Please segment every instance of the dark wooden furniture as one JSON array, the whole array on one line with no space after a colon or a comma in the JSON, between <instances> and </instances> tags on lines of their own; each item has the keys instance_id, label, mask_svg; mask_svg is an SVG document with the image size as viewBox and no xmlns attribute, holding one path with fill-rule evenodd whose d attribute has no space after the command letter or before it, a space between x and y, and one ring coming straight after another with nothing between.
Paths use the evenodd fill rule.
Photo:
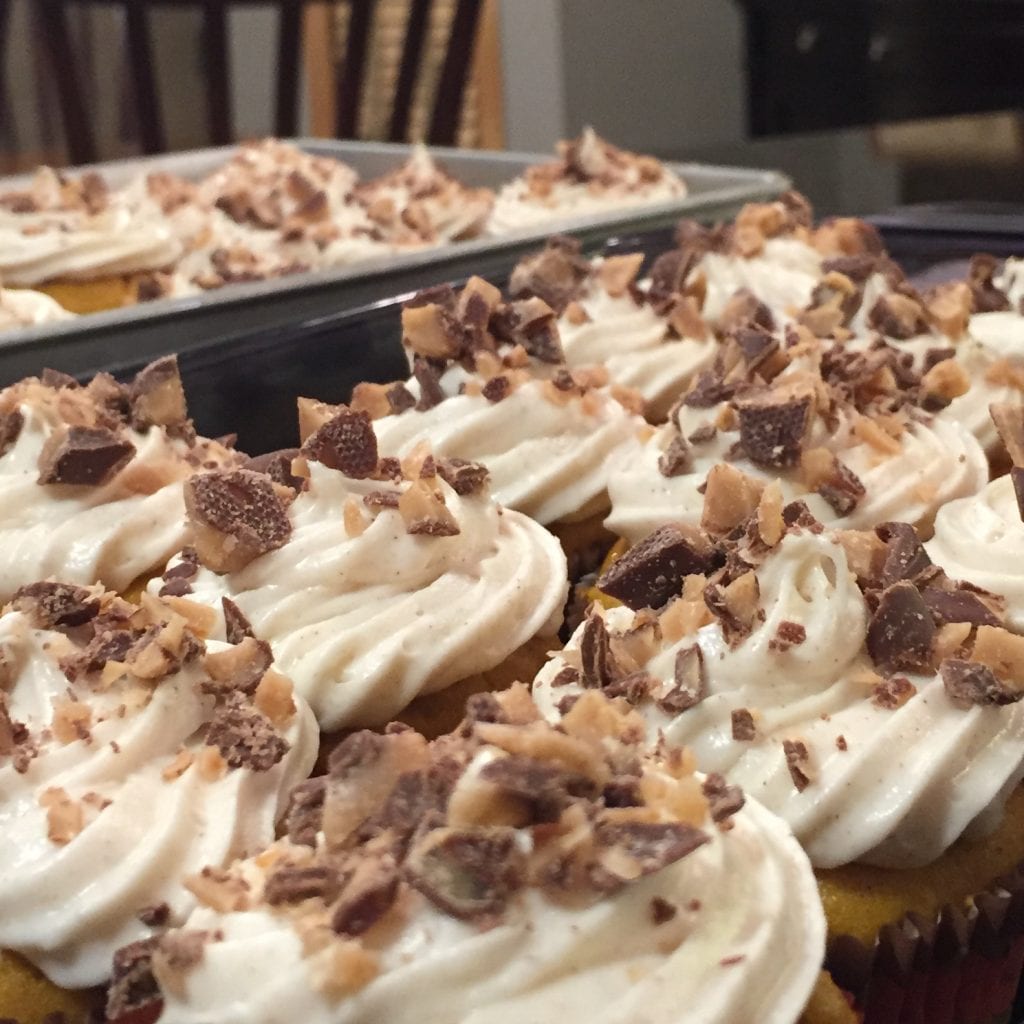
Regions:
<instances>
[{"instance_id":1,"label":"dark wooden furniture","mask_svg":"<svg viewBox=\"0 0 1024 1024\"><path fill-rule=\"evenodd\" d=\"M137 108L141 143L144 153L160 153L167 147L154 69L149 13L156 6L174 6L198 9L203 17L202 60L206 80L208 132L211 144L227 144L234 140L229 60L228 13L233 6L269 5L278 11L277 74L274 131L281 138L297 135L300 86L302 19L305 4L332 0L33 0L40 36L53 67L65 133L73 164L95 162L97 153L67 20L68 7L87 4L119 7L124 11L129 63ZM458 0L435 99L426 141L437 146L454 143L466 84L469 75L482 0ZM345 55L337 77L336 133L339 138L352 138L356 134L366 70L375 0L339 0L351 8ZM389 132L392 141L405 141L434 0L411 0ZM0 0L0 47L3 41L3 18L8 0Z\"/></svg>"}]
</instances>

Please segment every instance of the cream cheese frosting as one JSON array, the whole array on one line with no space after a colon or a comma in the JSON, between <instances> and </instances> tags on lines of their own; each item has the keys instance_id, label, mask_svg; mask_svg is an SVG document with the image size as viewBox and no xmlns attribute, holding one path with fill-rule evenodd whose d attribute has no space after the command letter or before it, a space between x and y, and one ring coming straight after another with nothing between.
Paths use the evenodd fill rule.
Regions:
<instances>
[{"instance_id":1,"label":"cream cheese frosting","mask_svg":"<svg viewBox=\"0 0 1024 1024\"><path fill-rule=\"evenodd\" d=\"M0 288L0 331L16 327L55 323L65 320L72 319L74 315L65 309L51 297L43 293L29 289Z\"/></svg>"},{"instance_id":2,"label":"cream cheese frosting","mask_svg":"<svg viewBox=\"0 0 1024 1024\"><path fill-rule=\"evenodd\" d=\"M897 383L892 349L876 348L867 353L820 345L805 335L791 334L784 346L760 329L745 328L736 333L720 354L716 370L701 377L676 407L672 420L645 442L637 442L619 456L608 480L612 509L605 525L633 543L667 521L699 523L704 503L702 489L712 469L725 463L761 481L779 480L785 502L801 497L820 521L850 527L872 526L893 519L929 526L936 511L949 500L978 492L987 481L988 467L981 445L959 423L926 415L910 402L906 383ZM795 416L793 433L784 446L783 407ZM720 402L717 395L727 395L745 378L755 382ZM869 379L886 382L880 391L863 385ZM745 394L751 396L757 410L744 412ZM768 390L760 383L766 373L772 382Z\"/></svg>"},{"instance_id":3,"label":"cream cheese frosting","mask_svg":"<svg viewBox=\"0 0 1024 1024\"><path fill-rule=\"evenodd\" d=\"M593 693L567 722L568 740L538 722L509 722L500 697L490 701L500 724L470 723L470 740L439 740L432 759L446 758L450 790L432 824L414 838L397 881L378 902L369 924L352 921L345 908L349 897L315 896L302 903L282 889L312 871L331 871L331 790L371 774L365 768L336 765L327 786L323 825L314 849L286 841L234 871L247 884L245 906L227 913L203 907L148 956L164 997L163 1024L215 1020L277 1024L284 1021L461 1024L594 1020L604 1024L760 1021L790 1024L803 1012L823 953L825 927L812 873L787 828L763 809L730 790L731 807L708 810L699 778L654 756L637 763L642 806L609 811L598 803L589 821L579 815L589 798L560 797L564 745L593 750L594 767L572 765L577 793L590 791L587 773L637 748L611 735L618 713ZM483 873L454 905L440 875L420 873L424 849L432 849L442 871L447 850L487 848L487 862L469 870ZM586 858L586 835L593 829L599 844L608 842L616 829L636 828L636 844L590 886L570 865ZM523 815L498 814L504 772L530 768L545 778L547 806L527 800ZM579 851L571 854L561 879L539 867L567 837L570 828ZM372 862L381 825L364 824L362 832L378 836L349 853L353 864ZM663 852L634 862L647 832L665 836ZM169 950L190 947L183 971L165 970ZM524 757L516 738L539 744ZM354 827L366 812L359 806L347 815ZM419 749L417 737L389 740ZM376 869L395 872L394 862L385 857ZM189 939L201 933L218 936L214 941ZM323 927L332 914L338 934ZM379 803L388 806L386 782ZM729 828L715 828L712 813Z\"/></svg>"},{"instance_id":4,"label":"cream cheese frosting","mask_svg":"<svg viewBox=\"0 0 1024 1024\"><path fill-rule=\"evenodd\" d=\"M59 375L22 381L0 393L0 420L3 436L0 459L0 537L4 553L0 561L0 598L8 599L18 587L52 576L77 584L98 583L124 592L139 575L158 568L183 544L186 519L180 481L201 467L226 464L236 457L217 443L197 439L187 419L176 361L171 357L152 364L127 388L106 375L99 375L86 389Z\"/></svg>"},{"instance_id":5,"label":"cream cheese frosting","mask_svg":"<svg viewBox=\"0 0 1024 1024\"><path fill-rule=\"evenodd\" d=\"M1001 605L952 582L930 564L909 526L888 527L877 534L829 533L807 518L783 530L775 510L779 539L769 550L760 533L773 514L764 504L733 553L693 545L693 535L667 528L634 558L633 570L649 556L657 564L659 544L698 554L710 570L724 558L726 569L710 577L675 575L661 613L594 606L569 643L539 674L534 685L535 700L552 720L588 685L624 694L668 743L689 746L702 770L719 772L787 821L817 868L829 868L857 861L901 869L934 861L959 835L982 835L998 821L1005 798L1021 779L1024 729L1020 679L1004 677L1006 650L1016 650L1021 641L1001 628ZM645 601L641 594L624 594L636 608ZM618 576L629 579L625 563Z\"/></svg>"},{"instance_id":6,"label":"cream cheese frosting","mask_svg":"<svg viewBox=\"0 0 1024 1024\"><path fill-rule=\"evenodd\" d=\"M153 601L140 609L98 589L43 582L24 589L0 619L0 640L5 676L0 719L0 819L7 849L0 887L0 946L20 952L60 986L74 988L99 984L109 976L111 955L119 946L151 935L154 925L181 923L196 904L197 883L185 880L221 867L270 843L290 789L308 774L316 755L317 728L308 706L291 696L291 684L261 663L244 681L257 689L233 692L234 676L220 672L216 684L208 672L212 666L245 668L250 650L203 642L173 609Z\"/></svg>"},{"instance_id":7,"label":"cream cheese frosting","mask_svg":"<svg viewBox=\"0 0 1024 1024\"><path fill-rule=\"evenodd\" d=\"M408 465L412 478L404 478L396 460L379 462L372 428L367 416L343 409L307 439L302 459L308 479L291 481L302 488L277 499L269 477L250 471L202 476L187 486L192 532L200 556L181 592L215 609L220 620L223 598L231 599L256 636L269 642L279 663L314 709L324 730L386 723L420 694L432 693L494 666L532 637L556 633L568 584L565 558L556 539L523 515L501 508L487 495L483 467L435 458L422 451ZM212 528L231 554L204 548L204 535ZM354 437L366 462L352 461L347 447ZM241 560L234 545L247 545L253 529L259 537ZM154 592L164 590L173 572L149 585ZM256 507L262 519L249 523Z\"/></svg>"},{"instance_id":8,"label":"cream cheese frosting","mask_svg":"<svg viewBox=\"0 0 1024 1024\"><path fill-rule=\"evenodd\" d=\"M540 224L617 209L668 201L687 195L685 181L654 157L638 155L618 148L603 140L588 126L577 140L558 143L558 160L528 168L523 176L503 186L498 194L487 225L487 234L496 236L522 231Z\"/></svg>"}]
</instances>

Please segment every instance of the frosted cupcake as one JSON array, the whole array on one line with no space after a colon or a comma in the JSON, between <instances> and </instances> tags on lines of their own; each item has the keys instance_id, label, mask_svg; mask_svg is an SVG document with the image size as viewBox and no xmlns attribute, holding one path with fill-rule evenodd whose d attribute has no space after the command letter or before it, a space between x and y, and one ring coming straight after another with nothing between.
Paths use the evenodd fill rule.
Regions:
<instances>
[{"instance_id":1,"label":"frosted cupcake","mask_svg":"<svg viewBox=\"0 0 1024 1024\"><path fill-rule=\"evenodd\" d=\"M668 525L631 550L599 582L603 590L627 603L607 610L596 604L568 645L536 678L534 699L553 721L592 687L625 698L667 744L692 748L699 769L721 773L788 822L818 871L830 927L830 965L844 987L857 993L867 1021L898 1021L900 1006L949 1001L950 1016L920 1019L981 1020L1009 1008L1019 975L1024 919L1018 904L1024 886L1014 874L1023 857L1024 767L1024 640L1005 630L1002 599L950 578L930 560L910 526L890 523L874 532L826 531L801 502L784 508L773 484L742 523L724 537ZM956 954L933 963L937 929L957 934ZM972 955L982 961L975 975L966 966ZM991 1006L997 974L1000 1008Z\"/></svg>"},{"instance_id":2,"label":"frosted cupcake","mask_svg":"<svg viewBox=\"0 0 1024 1024\"><path fill-rule=\"evenodd\" d=\"M218 636L238 627L270 643L279 664L313 708L324 731L387 723L415 699L453 687L498 688L500 681L484 675L524 648L533 667L553 645L566 593L566 563L557 541L525 516L501 508L487 494L487 472L478 465L421 452L405 461L380 456L370 417L344 407L308 437L299 456L283 456L268 467L276 478L250 468L200 474L184 484L192 550L177 558L162 578L150 582L151 591L184 595L215 610Z\"/></svg>"},{"instance_id":3,"label":"frosted cupcake","mask_svg":"<svg viewBox=\"0 0 1024 1024\"><path fill-rule=\"evenodd\" d=\"M588 127L577 140L557 143L558 159L528 168L521 177L504 186L499 192L487 226L487 233L493 236L504 235L597 213L669 201L687 195L686 185L674 172L655 157L635 154L609 144Z\"/></svg>"},{"instance_id":4,"label":"frosted cupcake","mask_svg":"<svg viewBox=\"0 0 1024 1024\"><path fill-rule=\"evenodd\" d=\"M818 341L806 328L793 326L781 337L753 326L738 329L724 342L714 363L681 398L669 422L651 438L623 456L613 468L608 488L613 508L606 522L611 531L634 543L663 523L677 521L694 525L730 514L739 477L779 482L784 502L802 498L818 520L857 529L898 518L929 530L936 511L949 500L980 491L988 478L988 465L979 443L960 424L932 417L922 406L921 381L884 346L864 352Z\"/></svg>"},{"instance_id":5,"label":"frosted cupcake","mask_svg":"<svg viewBox=\"0 0 1024 1024\"><path fill-rule=\"evenodd\" d=\"M160 567L184 542L185 520L181 481L200 469L231 464L238 456L217 443L196 437L187 412L176 360L170 356L150 364L127 386L102 373L84 387L64 375L48 371L40 378L28 378L0 392L0 600L8 600L19 587L50 576L83 586L98 582L123 593L137 577Z\"/></svg>"},{"instance_id":6,"label":"frosted cupcake","mask_svg":"<svg viewBox=\"0 0 1024 1024\"><path fill-rule=\"evenodd\" d=\"M267 648L249 639L237 647L203 640L212 617L208 610L184 600L147 600L140 609L103 590L47 581L22 588L0 618L0 640L6 673L0 712L0 818L8 849L0 892L0 947L18 952L64 990L98 985L109 976L111 955L119 947L179 923L216 883L228 862L271 842L289 790L307 776L316 755L317 729L310 710L274 668ZM5 958L2 969L0 1014L32 1018L38 1003L19 1004L18 974Z\"/></svg>"},{"instance_id":7,"label":"frosted cupcake","mask_svg":"<svg viewBox=\"0 0 1024 1024\"><path fill-rule=\"evenodd\" d=\"M25 287L44 292L70 312L85 313L131 304L137 300L139 284L152 272L170 269L182 254L181 244L152 207L136 207L121 195L110 191L102 178L94 173L70 179L49 168L40 168L27 190L9 192L0 196L0 278L8 287Z\"/></svg>"},{"instance_id":8,"label":"frosted cupcake","mask_svg":"<svg viewBox=\"0 0 1024 1024\"><path fill-rule=\"evenodd\" d=\"M642 253L624 254L590 260L582 257L580 242L562 235L549 239L544 251L522 259L512 272L508 291L513 299L540 298L558 314L558 328L565 361L570 369L605 366L612 381L637 391L643 398L649 418L663 420L675 395L715 358L716 343L692 296L672 295L656 303L637 280L643 261Z\"/></svg>"},{"instance_id":9,"label":"frosted cupcake","mask_svg":"<svg viewBox=\"0 0 1024 1024\"><path fill-rule=\"evenodd\" d=\"M363 204L371 220L378 225L386 238L401 242L408 240L410 235L434 244L474 238L480 235L494 202L494 192L487 188L471 188L460 183L437 164L423 145L417 145L408 159L393 171L358 186L355 191L356 198Z\"/></svg>"},{"instance_id":10,"label":"frosted cupcake","mask_svg":"<svg viewBox=\"0 0 1024 1024\"><path fill-rule=\"evenodd\" d=\"M641 755L642 721L595 693L584 695L558 732L543 723L523 690L475 701L460 732L428 744L413 731L353 735L333 756L329 775L296 791L287 838L232 869L224 884L243 897L230 906L216 899L196 911L183 929L119 953L109 1009L112 1020L161 1006L161 1024L207 1021L276 1024L300 1018L310 1022L493 1022L512 1019L548 1024L565 1019L663 1023L757 1021L792 1024L806 1006L822 955L824 927L810 869L787 829L734 788L694 774L684 755Z\"/></svg>"}]
</instances>

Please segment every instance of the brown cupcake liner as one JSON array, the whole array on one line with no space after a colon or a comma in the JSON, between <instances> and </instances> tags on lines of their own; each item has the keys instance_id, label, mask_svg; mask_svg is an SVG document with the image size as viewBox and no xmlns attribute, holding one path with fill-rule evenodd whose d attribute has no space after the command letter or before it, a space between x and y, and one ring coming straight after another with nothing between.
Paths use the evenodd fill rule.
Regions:
<instances>
[{"instance_id":1,"label":"brown cupcake liner","mask_svg":"<svg viewBox=\"0 0 1024 1024\"><path fill-rule=\"evenodd\" d=\"M1007 1020L1024 970L1024 862L1011 873L1000 878L960 906L945 905L932 920L913 912L883 927L871 949L852 935L831 936L829 940L825 966L839 986L853 995L865 1024L987 1024Z\"/></svg>"}]
</instances>

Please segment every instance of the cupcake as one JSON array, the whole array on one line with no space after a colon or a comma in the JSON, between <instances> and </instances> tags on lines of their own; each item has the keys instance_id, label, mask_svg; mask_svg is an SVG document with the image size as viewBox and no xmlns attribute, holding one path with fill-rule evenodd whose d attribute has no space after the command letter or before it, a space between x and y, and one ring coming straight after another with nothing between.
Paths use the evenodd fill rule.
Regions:
<instances>
[{"instance_id":1,"label":"cupcake","mask_svg":"<svg viewBox=\"0 0 1024 1024\"><path fill-rule=\"evenodd\" d=\"M166 224L150 208L140 208L126 201L123 195L111 191L100 176L91 172L78 178L68 178L49 168L40 168L27 189L0 194L0 277L7 287L24 287L44 292L72 313L87 313L131 304L137 300L139 284L152 272L170 269L181 255L182 247Z\"/></svg>"},{"instance_id":2,"label":"cupcake","mask_svg":"<svg viewBox=\"0 0 1024 1024\"><path fill-rule=\"evenodd\" d=\"M66 310L45 293L28 289L0 288L0 331L30 326L55 323L73 318L73 314Z\"/></svg>"},{"instance_id":3,"label":"cupcake","mask_svg":"<svg viewBox=\"0 0 1024 1024\"><path fill-rule=\"evenodd\" d=\"M686 185L672 170L652 156L640 155L612 146L587 126L577 140L559 142L557 160L527 168L523 175L500 189L488 222L487 234L497 236L525 231L541 225L627 208L666 202L684 197L687 193Z\"/></svg>"},{"instance_id":4,"label":"cupcake","mask_svg":"<svg viewBox=\"0 0 1024 1024\"><path fill-rule=\"evenodd\" d=\"M545 715L556 721L590 687L625 698L668 745L691 748L700 770L720 773L788 822L817 870L830 930L830 966L842 987L855 992L867 1021L938 1020L976 1022L978 1006L1005 1014L1013 995L1024 949L1024 887L1014 876L1024 856L1024 793L1019 786L1024 767L1024 640L1005 629L1002 598L951 578L931 561L910 525L889 522L873 531L826 530L801 502L782 507L778 485L770 485L740 525L713 535L679 525L664 527L625 554L598 583L623 606L591 609L586 622L534 681L534 696ZM900 1007L948 998L951 1014L900 1017ZM959 928L957 950L947 955L936 936ZM972 957L984 962L984 972L958 971ZM1000 975L999 1008L986 987Z\"/></svg>"},{"instance_id":5,"label":"cupcake","mask_svg":"<svg viewBox=\"0 0 1024 1024\"><path fill-rule=\"evenodd\" d=\"M847 346L822 343L803 325L791 325L782 336L751 325L735 330L722 345L712 369L702 373L678 403L669 422L645 442L624 453L611 471L609 486L612 510L605 524L633 544L665 522L678 521L693 525L726 517L757 495L735 496L741 480L779 481L783 502L803 499L817 520L859 529L898 518L929 531L935 512L951 499L979 492L988 478L988 465L979 443L960 425L928 414L921 380L885 346L860 352Z\"/></svg>"},{"instance_id":6,"label":"cupcake","mask_svg":"<svg viewBox=\"0 0 1024 1024\"><path fill-rule=\"evenodd\" d=\"M391 172L359 185L355 191L356 199L364 206L369 217L381 230L386 238L405 243L411 236L432 244L439 244L478 237L481 233L494 202L494 192L488 188L471 188L460 183L435 162L424 145L417 144L405 162Z\"/></svg>"},{"instance_id":7,"label":"cupcake","mask_svg":"<svg viewBox=\"0 0 1024 1024\"><path fill-rule=\"evenodd\" d=\"M236 900L211 899L180 929L118 953L108 1011L115 1023L147 1011L165 1024L207 1021L277 1024L298 1019L310 1022L465 1022L590 1020L676 1024L751 1021L794 1024L808 1001L823 951L824 926L811 871L792 836L778 820L718 778L696 776L685 754L640 753L640 717L594 693L584 695L556 731L542 722L523 688L473 701L460 732L429 743L410 730L354 734L333 755L329 775L296 790L286 838L231 869L223 883Z\"/></svg>"},{"instance_id":8,"label":"cupcake","mask_svg":"<svg viewBox=\"0 0 1024 1024\"><path fill-rule=\"evenodd\" d=\"M99 583L124 593L139 576L162 567L184 541L185 521L181 481L199 469L233 464L239 456L216 442L198 438L187 415L176 359L168 356L149 365L127 386L102 373L84 387L63 374L47 371L39 378L29 378L0 391L0 537L4 554L0 559L0 600L8 600L19 587L50 576L81 585Z\"/></svg>"},{"instance_id":9,"label":"cupcake","mask_svg":"<svg viewBox=\"0 0 1024 1024\"><path fill-rule=\"evenodd\" d=\"M0 703L0 825L8 842L0 898L0 1016L33 1020L43 999L62 1000L55 988L41 992L42 979L13 967L10 950L28 960L59 989L76 990L98 985L109 976L112 953L124 944L147 939L158 929L179 924L219 879L227 863L271 842L289 790L307 776L316 754L316 726L311 712L273 665L267 647L251 639L234 646L203 640L211 612L182 599L146 600L140 608L100 588L45 581L21 588L0 618L0 643L6 672Z\"/></svg>"},{"instance_id":10,"label":"cupcake","mask_svg":"<svg viewBox=\"0 0 1024 1024\"><path fill-rule=\"evenodd\" d=\"M716 349L715 339L701 317L693 297L674 295L655 302L644 286L636 281L644 259L641 253L583 259L579 241L559 235L548 240L545 250L522 259L512 272L508 291L513 299L541 298L558 314L558 329L565 362L570 369L604 366L613 382L635 390L643 397L648 418L663 421L675 396L702 370L712 363Z\"/></svg>"},{"instance_id":11,"label":"cupcake","mask_svg":"<svg viewBox=\"0 0 1024 1024\"><path fill-rule=\"evenodd\" d=\"M343 407L307 438L302 450L244 468L201 474L184 482L190 545L150 587L153 593L183 595L214 610L217 636L248 632L269 643L279 664L313 708L324 731L387 723L417 698L451 688L496 689L513 681L501 675L502 662L524 649L533 653L526 667L517 661L517 675L533 669L555 643L567 586L565 560L556 540L525 516L500 507L487 493L487 471L476 463L433 456L425 448L404 461L380 456L370 417Z\"/></svg>"},{"instance_id":12,"label":"cupcake","mask_svg":"<svg viewBox=\"0 0 1024 1024\"><path fill-rule=\"evenodd\" d=\"M643 400L633 391L611 384L604 368L570 371L564 366L555 313L539 298L503 303L498 289L475 277L458 296L446 286L420 293L403 308L403 340L413 365L413 376L407 383L358 385L353 394L353 407L372 415L383 455L406 457L427 441L436 455L479 462L487 466L494 498L504 506L524 513L559 534L573 563L599 562L610 541L601 524L608 507L607 488L611 458L649 428L638 414ZM308 403L306 418L315 421L314 407Z\"/></svg>"}]
</instances>

